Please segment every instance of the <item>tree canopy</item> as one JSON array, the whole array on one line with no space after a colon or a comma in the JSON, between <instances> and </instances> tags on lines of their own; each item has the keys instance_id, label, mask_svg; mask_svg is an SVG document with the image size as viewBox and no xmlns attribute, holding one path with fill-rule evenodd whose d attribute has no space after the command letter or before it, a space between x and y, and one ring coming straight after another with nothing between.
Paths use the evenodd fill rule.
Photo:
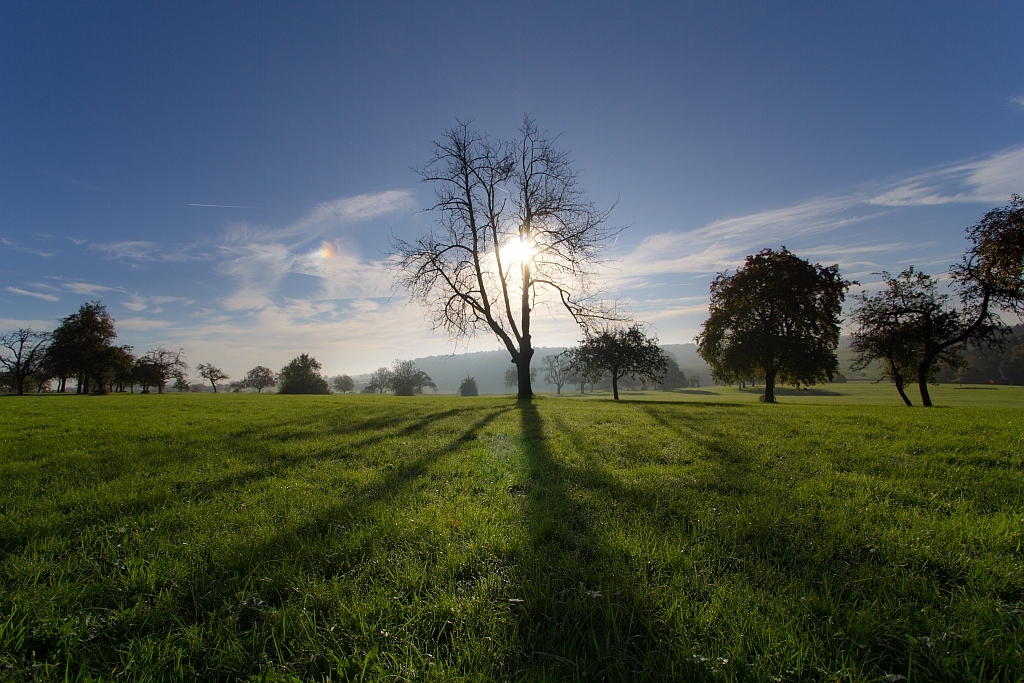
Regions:
<instances>
[{"instance_id":1,"label":"tree canopy","mask_svg":"<svg viewBox=\"0 0 1024 683\"><path fill-rule=\"evenodd\" d=\"M782 247L780 251L766 249L747 258L734 274L719 273L711 285L710 314L696 339L699 354L711 366L713 376L720 381L731 382L742 377L760 375L765 378L764 402L775 402L774 389L777 380L798 386L832 378L839 368L835 352L839 339L841 306L852 282L840 278L838 264L826 267L810 263Z\"/></svg>"},{"instance_id":2,"label":"tree canopy","mask_svg":"<svg viewBox=\"0 0 1024 683\"><path fill-rule=\"evenodd\" d=\"M290 361L278 374L278 394L329 394L329 387L327 381L320 374L322 366L315 358L303 353Z\"/></svg>"},{"instance_id":3,"label":"tree canopy","mask_svg":"<svg viewBox=\"0 0 1024 683\"><path fill-rule=\"evenodd\" d=\"M257 389L257 393L261 393L263 388L273 387L277 384L273 371L269 368L265 366L256 366L248 371L245 377L242 381L245 387Z\"/></svg>"},{"instance_id":4,"label":"tree canopy","mask_svg":"<svg viewBox=\"0 0 1024 683\"><path fill-rule=\"evenodd\" d=\"M43 368L46 358L47 347L51 339L51 334L44 332L36 332L29 328L21 328L14 332L0 337L0 363L13 381L14 386L18 395L24 395L26 380Z\"/></svg>"},{"instance_id":5,"label":"tree canopy","mask_svg":"<svg viewBox=\"0 0 1024 683\"><path fill-rule=\"evenodd\" d=\"M168 382L173 378L184 377L188 367L183 349L172 351L163 347L159 347L146 353L137 360L135 366L135 378L142 386L143 393L149 393L150 386L155 386L159 393L163 393Z\"/></svg>"},{"instance_id":6,"label":"tree canopy","mask_svg":"<svg viewBox=\"0 0 1024 683\"><path fill-rule=\"evenodd\" d=\"M968 247L960 262L950 267L950 275L959 299L959 307L952 305L948 294L938 292L935 279L910 267L894 279L884 272L886 289L876 294L861 296L853 315L859 327L853 338L860 368L876 359L882 363L884 373L896 383L902 399L910 405L901 384L916 380L924 407L932 406L928 384L942 366L955 367L962 363L962 354L968 345L998 347L1010 331L996 312L1002 310L1018 314L1024 313L1024 197L1013 194L1009 205L988 211L977 224L967 229Z\"/></svg>"},{"instance_id":7,"label":"tree canopy","mask_svg":"<svg viewBox=\"0 0 1024 683\"><path fill-rule=\"evenodd\" d=\"M388 385L396 396L410 396L422 393L425 386L436 390L436 385L427 373L417 368L413 360L396 360L392 367L388 381Z\"/></svg>"},{"instance_id":8,"label":"tree canopy","mask_svg":"<svg viewBox=\"0 0 1024 683\"><path fill-rule=\"evenodd\" d=\"M334 390L340 393L347 393L354 390L355 386L354 380L345 373L334 378L333 385Z\"/></svg>"},{"instance_id":9,"label":"tree canopy","mask_svg":"<svg viewBox=\"0 0 1024 683\"><path fill-rule=\"evenodd\" d=\"M929 405L927 384L937 373L942 365L955 367L961 364L960 347L955 344L942 346L944 341L956 338L962 331L963 323L961 314L948 303L949 295L938 293L935 279L911 266L895 277L886 272L881 273L886 288L873 294L863 292L857 298L851 317L857 328L852 335L851 348L857 354L852 369L859 370L878 360L883 376L891 380L906 406L913 405L904 391L907 384L919 383L925 405ZM926 353L929 347L937 347L934 353Z\"/></svg>"},{"instance_id":10,"label":"tree canopy","mask_svg":"<svg viewBox=\"0 0 1024 683\"><path fill-rule=\"evenodd\" d=\"M573 350L571 363L574 370L591 381L597 381L606 375L611 379L614 400L619 400L618 383L621 378L626 377L657 383L664 375L667 365L667 357L658 345L657 336L648 336L639 324L634 324L629 327L607 327L586 337L577 349Z\"/></svg>"},{"instance_id":11,"label":"tree canopy","mask_svg":"<svg viewBox=\"0 0 1024 683\"><path fill-rule=\"evenodd\" d=\"M77 312L65 317L54 331L52 341L47 351L46 364L51 376L59 379L59 390L63 391L66 378L73 377L77 380L76 393L88 393L91 385L97 391L103 391L102 375L112 359L109 350L116 336L114 319L99 300L82 304Z\"/></svg>"}]
</instances>

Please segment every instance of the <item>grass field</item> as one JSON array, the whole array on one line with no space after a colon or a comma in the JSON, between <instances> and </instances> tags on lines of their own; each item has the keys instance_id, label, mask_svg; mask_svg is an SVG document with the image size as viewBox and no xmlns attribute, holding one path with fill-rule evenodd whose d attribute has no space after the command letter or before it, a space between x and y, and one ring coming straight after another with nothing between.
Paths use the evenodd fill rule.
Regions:
<instances>
[{"instance_id":1,"label":"grass field","mask_svg":"<svg viewBox=\"0 0 1024 683\"><path fill-rule=\"evenodd\" d=\"M1017 388L935 390L937 409L902 409L876 385L850 387L849 402L868 404L873 390L884 405L840 405L835 395L781 395L782 405L759 405L754 391L713 388L714 394L648 394L623 402L544 397L527 406L505 398L206 395L3 398L0 443L0 680L373 680L1024 681L1024 413Z\"/></svg>"},{"instance_id":2,"label":"grass field","mask_svg":"<svg viewBox=\"0 0 1024 683\"><path fill-rule=\"evenodd\" d=\"M785 404L806 405L817 404L890 406L903 410L905 406L891 383L876 383L869 381L853 381L840 384L822 384L799 390L790 387L776 386L775 393L778 401ZM1007 407L1024 407L1024 386L940 384L928 387L931 397L936 406ZM711 386L675 390L670 392L650 391L619 391L624 400L636 400L745 403L757 403L764 390L763 386L740 388L734 386ZM907 394L916 407L922 406L916 385L907 386ZM600 391L585 395L600 399L611 399L611 391ZM580 398L579 393L562 389L564 397Z\"/></svg>"}]
</instances>

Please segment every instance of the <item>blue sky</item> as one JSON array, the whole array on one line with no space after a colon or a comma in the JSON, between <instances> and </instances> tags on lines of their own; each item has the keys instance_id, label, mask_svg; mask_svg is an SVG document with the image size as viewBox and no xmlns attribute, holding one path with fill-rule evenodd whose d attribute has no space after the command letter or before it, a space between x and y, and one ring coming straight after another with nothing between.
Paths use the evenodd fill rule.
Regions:
<instances>
[{"instance_id":1,"label":"blue sky","mask_svg":"<svg viewBox=\"0 0 1024 683\"><path fill-rule=\"evenodd\" d=\"M459 116L498 136L511 135L526 112L571 150L589 195L626 229L612 248L601 281L667 343L690 342L706 314L708 284L716 271L736 267L747 253L783 244L811 260L840 264L844 274L871 286L874 272L914 264L938 274L963 252L963 230L1024 187L1024 6L1019 3L527 3L0 3L0 328L51 327L86 300L101 299L118 321L119 339L141 351L160 345L184 348L191 362L213 362L236 376L257 363L279 368L300 351L313 353L330 373L360 373L394 360L456 350L392 284L384 262L390 236L412 237L430 226L430 192L410 169L426 160L434 140ZM534 334L541 346L570 345L578 334L564 318L543 318ZM495 339L483 335L469 349L495 349Z\"/></svg>"}]
</instances>

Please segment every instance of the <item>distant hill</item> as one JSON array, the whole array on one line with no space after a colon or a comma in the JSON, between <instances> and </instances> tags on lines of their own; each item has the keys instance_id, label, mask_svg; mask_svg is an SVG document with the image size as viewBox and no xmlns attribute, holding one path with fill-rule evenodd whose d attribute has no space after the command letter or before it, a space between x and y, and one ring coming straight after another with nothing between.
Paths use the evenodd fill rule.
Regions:
<instances>
[{"instance_id":1,"label":"distant hill","mask_svg":"<svg viewBox=\"0 0 1024 683\"><path fill-rule=\"evenodd\" d=\"M493 394L514 393L514 390L504 387L504 372L511 366L509 354L503 350L494 351L467 353L448 356L433 356L413 359L418 368L426 372L436 384L439 393L455 393L466 375L475 377L480 394ZM709 367L697 356L695 344L670 344L661 347L673 356L682 368L689 374L696 372L701 375L703 384L711 384ZM543 347L536 349L532 366L537 369L537 380L534 385L535 390L543 392L554 392L555 387L544 382L543 357L563 352L565 347ZM359 390L369 381L369 373L353 377Z\"/></svg>"}]
</instances>

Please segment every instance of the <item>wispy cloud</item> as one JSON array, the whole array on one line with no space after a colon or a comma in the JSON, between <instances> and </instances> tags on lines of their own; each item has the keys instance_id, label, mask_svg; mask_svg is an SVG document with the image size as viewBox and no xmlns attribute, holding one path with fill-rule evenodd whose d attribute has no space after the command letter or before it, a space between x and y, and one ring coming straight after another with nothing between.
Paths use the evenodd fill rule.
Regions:
<instances>
[{"instance_id":1,"label":"wispy cloud","mask_svg":"<svg viewBox=\"0 0 1024 683\"><path fill-rule=\"evenodd\" d=\"M160 246L153 242L149 241L121 241L110 243L94 243L89 245L90 249L104 252L114 258L122 259L151 260L156 252L160 250Z\"/></svg>"},{"instance_id":2,"label":"wispy cloud","mask_svg":"<svg viewBox=\"0 0 1024 683\"><path fill-rule=\"evenodd\" d=\"M1018 111L1024 112L1024 95L1016 95L1008 98L1010 104Z\"/></svg>"},{"instance_id":3,"label":"wispy cloud","mask_svg":"<svg viewBox=\"0 0 1024 683\"><path fill-rule=\"evenodd\" d=\"M23 245L6 238L0 238L0 245L16 251L42 257L52 257L54 253Z\"/></svg>"},{"instance_id":4,"label":"wispy cloud","mask_svg":"<svg viewBox=\"0 0 1024 683\"><path fill-rule=\"evenodd\" d=\"M133 293L129 298L121 303L123 307L134 312L139 312L147 310L154 314L163 313L167 304L190 305L196 302L193 300L183 297L173 296L145 296Z\"/></svg>"},{"instance_id":5,"label":"wispy cloud","mask_svg":"<svg viewBox=\"0 0 1024 683\"><path fill-rule=\"evenodd\" d=\"M58 296L50 294L25 290L15 286L8 286L6 289L8 292L22 296L26 296L35 298L46 301L55 302L60 300Z\"/></svg>"},{"instance_id":6,"label":"wispy cloud","mask_svg":"<svg viewBox=\"0 0 1024 683\"><path fill-rule=\"evenodd\" d=\"M906 207L966 202L993 204L1007 201L1012 193L1024 191L1024 145L1005 149L985 157L947 165L889 183L882 188L864 189L840 196L815 198L790 206L722 219L688 231L667 231L649 235L629 251L619 255L619 261L605 271L606 278L614 287L627 288L663 285L663 276L712 273L736 267L744 256L767 245L777 245L814 235L838 232L855 224L880 218L890 212ZM834 243L800 252L807 257L819 256L827 260L839 259L845 267L856 266L861 270L878 266L866 255L891 253L898 245L845 245Z\"/></svg>"},{"instance_id":7,"label":"wispy cloud","mask_svg":"<svg viewBox=\"0 0 1024 683\"><path fill-rule=\"evenodd\" d=\"M97 284L80 281L64 282L64 288L72 293L89 296L94 296L111 291L116 291L116 288L106 286Z\"/></svg>"},{"instance_id":8,"label":"wispy cloud","mask_svg":"<svg viewBox=\"0 0 1024 683\"><path fill-rule=\"evenodd\" d=\"M367 298L388 296L392 282L383 261L364 259L348 251L330 236L339 228L393 213L412 210L416 207L409 190L391 190L385 192L338 199L320 204L296 223L279 229L255 228L243 223L231 227L218 251L222 259L218 265L218 272L236 281L237 288L223 300L228 310L253 310L271 305L287 275L306 275L317 279L320 299Z\"/></svg>"},{"instance_id":9,"label":"wispy cloud","mask_svg":"<svg viewBox=\"0 0 1024 683\"><path fill-rule=\"evenodd\" d=\"M883 206L916 206L972 202L994 203L1007 201L1012 193L1024 192L1024 146L1010 147L988 156L933 169L898 182L869 199L868 203Z\"/></svg>"}]
</instances>

